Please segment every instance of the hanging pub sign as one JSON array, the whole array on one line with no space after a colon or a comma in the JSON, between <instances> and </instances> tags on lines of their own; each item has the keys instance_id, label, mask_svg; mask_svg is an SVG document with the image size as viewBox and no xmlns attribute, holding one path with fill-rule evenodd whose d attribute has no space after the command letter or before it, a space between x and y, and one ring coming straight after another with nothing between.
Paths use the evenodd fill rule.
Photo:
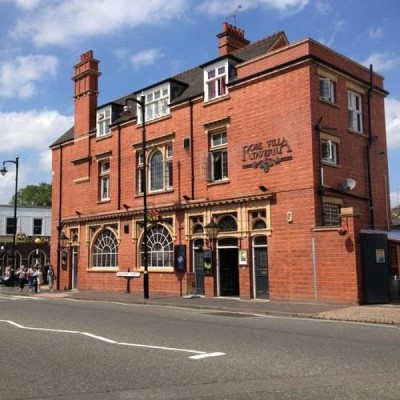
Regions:
<instances>
[{"instance_id":1,"label":"hanging pub sign","mask_svg":"<svg viewBox=\"0 0 400 400\"><path fill-rule=\"evenodd\" d=\"M265 173L269 172L270 168L283 162L292 160L293 156L289 155L292 151L288 143L284 137L281 138L271 139L242 146L242 168L245 169L249 168L262 169Z\"/></svg>"}]
</instances>

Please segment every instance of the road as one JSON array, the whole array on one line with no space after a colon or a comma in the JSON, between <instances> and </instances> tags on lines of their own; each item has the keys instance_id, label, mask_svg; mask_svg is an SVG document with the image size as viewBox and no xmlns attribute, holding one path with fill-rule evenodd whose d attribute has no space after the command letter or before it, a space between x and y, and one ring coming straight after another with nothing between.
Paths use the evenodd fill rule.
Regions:
<instances>
[{"instance_id":1,"label":"road","mask_svg":"<svg viewBox=\"0 0 400 400\"><path fill-rule=\"evenodd\" d=\"M0 398L9 399L107 400L122 399L227 399L231 400L262 399L398 399L400 395L400 327L277 317L144 305L13 296L0 296Z\"/></svg>"}]
</instances>

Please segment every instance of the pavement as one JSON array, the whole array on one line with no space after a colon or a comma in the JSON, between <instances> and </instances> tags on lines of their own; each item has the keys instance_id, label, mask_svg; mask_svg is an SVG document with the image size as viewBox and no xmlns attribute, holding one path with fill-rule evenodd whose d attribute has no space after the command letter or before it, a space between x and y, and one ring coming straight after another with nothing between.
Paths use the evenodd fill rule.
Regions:
<instances>
[{"instance_id":1,"label":"pavement","mask_svg":"<svg viewBox=\"0 0 400 400\"><path fill-rule=\"evenodd\" d=\"M99 301L148 305L166 306L171 307L201 309L221 311L232 313L258 314L263 315L334 320L394 325L400 326L400 304L387 304L347 306L342 304L309 303L301 302L281 302L265 300L243 300L236 298L219 297L213 298L208 298L197 296L166 296L150 294L149 299L144 299L143 294L137 293L88 291L70 290L50 292L45 286L40 293L30 293L27 288L21 294L18 287L8 287L0 285L0 295L30 296L42 298L68 298L74 300Z\"/></svg>"}]
</instances>

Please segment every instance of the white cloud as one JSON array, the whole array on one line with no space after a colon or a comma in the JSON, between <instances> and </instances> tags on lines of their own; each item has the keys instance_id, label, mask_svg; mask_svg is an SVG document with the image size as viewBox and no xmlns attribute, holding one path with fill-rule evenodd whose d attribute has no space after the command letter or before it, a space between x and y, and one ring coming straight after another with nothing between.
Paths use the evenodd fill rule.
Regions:
<instances>
[{"instance_id":1,"label":"white cloud","mask_svg":"<svg viewBox=\"0 0 400 400\"><path fill-rule=\"evenodd\" d=\"M399 205L400 205L400 191L398 192L391 192L390 195L390 200L391 208L393 208Z\"/></svg>"},{"instance_id":2,"label":"white cloud","mask_svg":"<svg viewBox=\"0 0 400 400\"><path fill-rule=\"evenodd\" d=\"M95 2L76 0L54 0L50 2L42 2L31 12L19 19L13 32L14 37L30 37L37 46L44 46L48 44L63 45L81 39L86 36L104 35L142 24L154 24L178 18L182 16L190 4L185 0L154 0L145 2L141 0L104 0Z\"/></svg>"},{"instance_id":3,"label":"white cloud","mask_svg":"<svg viewBox=\"0 0 400 400\"><path fill-rule=\"evenodd\" d=\"M8 98L15 97L25 98L33 96L35 94L36 90L35 82L49 75L54 75L58 65L58 59L52 56L40 55L30 55L18 57L16 59L4 62L0 62L0 97Z\"/></svg>"},{"instance_id":4,"label":"white cloud","mask_svg":"<svg viewBox=\"0 0 400 400\"><path fill-rule=\"evenodd\" d=\"M382 38L384 33L384 32L383 28L379 28L373 29L371 28L369 31L369 37L372 38Z\"/></svg>"},{"instance_id":5,"label":"white cloud","mask_svg":"<svg viewBox=\"0 0 400 400\"><path fill-rule=\"evenodd\" d=\"M293 15L303 10L308 4L309 0L252 0L242 1L238 0L234 1L230 0L204 0L195 8L198 10L206 13L210 15L222 16L229 17L229 13L233 13L241 5L242 10L264 7L268 9L274 10L285 16Z\"/></svg>"},{"instance_id":6,"label":"white cloud","mask_svg":"<svg viewBox=\"0 0 400 400\"><path fill-rule=\"evenodd\" d=\"M20 8L26 10L32 10L40 5L41 2L42 4L42 0L15 0L16 5Z\"/></svg>"},{"instance_id":7,"label":"white cloud","mask_svg":"<svg viewBox=\"0 0 400 400\"><path fill-rule=\"evenodd\" d=\"M28 184L36 184L38 177L42 181L44 175L48 177L47 181L49 182L51 178L51 152L48 148L53 142L73 125L73 116L60 115L57 111L47 110L31 110L26 112L18 112L4 113L0 112L0 125L2 128L2 144L0 150L0 160L14 160L16 155L20 155L19 166L19 188L25 187ZM0 179L0 204L8 203L14 191L15 175L10 173ZM45 172L41 175L39 172Z\"/></svg>"},{"instance_id":8,"label":"white cloud","mask_svg":"<svg viewBox=\"0 0 400 400\"><path fill-rule=\"evenodd\" d=\"M361 63L368 67L372 64L374 71L380 72L389 70L400 67L400 55L394 52L386 51L384 52L374 52L365 60Z\"/></svg>"},{"instance_id":9,"label":"white cloud","mask_svg":"<svg viewBox=\"0 0 400 400\"><path fill-rule=\"evenodd\" d=\"M400 100L393 98L388 97L385 101L386 124L387 136L387 145L389 150L396 149L400 149Z\"/></svg>"},{"instance_id":10,"label":"white cloud","mask_svg":"<svg viewBox=\"0 0 400 400\"><path fill-rule=\"evenodd\" d=\"M147 49L139 52L133 56L131 58L131 63L133 66L135 70L137 70L144 66L146 66L154 64L159 60L162 55L162 53L160 49L154 48L152 49Z\"/></svg>"},{"instance_id":11,"label":"white cloud","mask_svg":"<svg viewBox=\"0 0 400 400\"><path fill-rule=\"evenodd\" d=\"M332 7L331 3L325 0L323 1L317 1L315 5L317 13L323 15L327 15L331 13L332 11Z\"/></svg>"},{"instance_id":12,"label":"white cloud","mask_svg":"<svg viewBox=\"0 0 400 400\"><path fill-rule=\"evenodd\" d=\"M7 152L12 152L17 149L21 150L25 149L29 149L33 151L40 150L50 145L59 136L67 130L73 125L73 117L61 115L57 111L47 110L30 110L25 112L10 112L8 113L0 112L0 125L2 128L2 145L0 150L0 154Z\"/></svg>"}]
</instances>

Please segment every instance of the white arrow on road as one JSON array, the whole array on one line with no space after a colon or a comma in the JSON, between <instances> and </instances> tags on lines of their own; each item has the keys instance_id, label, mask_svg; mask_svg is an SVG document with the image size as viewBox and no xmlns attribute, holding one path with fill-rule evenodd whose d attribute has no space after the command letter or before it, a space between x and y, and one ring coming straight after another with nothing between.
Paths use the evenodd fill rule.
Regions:
<instances>
[{"instance_id":1,"label":"white arrow on road","mask_svg":"<svg viewBox=\"0 0 400 400\"><path fill-rule=\"evenodd\" d=\"M222 356L226 354L222 352L217 352L209 353L201 351L168 347L160 346L148 345L132 343L128 343L120 342L100 336L87 332L71 330L63 330L46 328L42 328L28 327L9 320L0 320L0 322L7 323L13 326L21 329L37 331L42 331L58 333L62 333L75 334L82 335L111 344L126 346L145 348L160 350L191 353L191 354L196 354L187 358L191 359L196 360L213 357Z\"/></svg>"}]
</instances>

